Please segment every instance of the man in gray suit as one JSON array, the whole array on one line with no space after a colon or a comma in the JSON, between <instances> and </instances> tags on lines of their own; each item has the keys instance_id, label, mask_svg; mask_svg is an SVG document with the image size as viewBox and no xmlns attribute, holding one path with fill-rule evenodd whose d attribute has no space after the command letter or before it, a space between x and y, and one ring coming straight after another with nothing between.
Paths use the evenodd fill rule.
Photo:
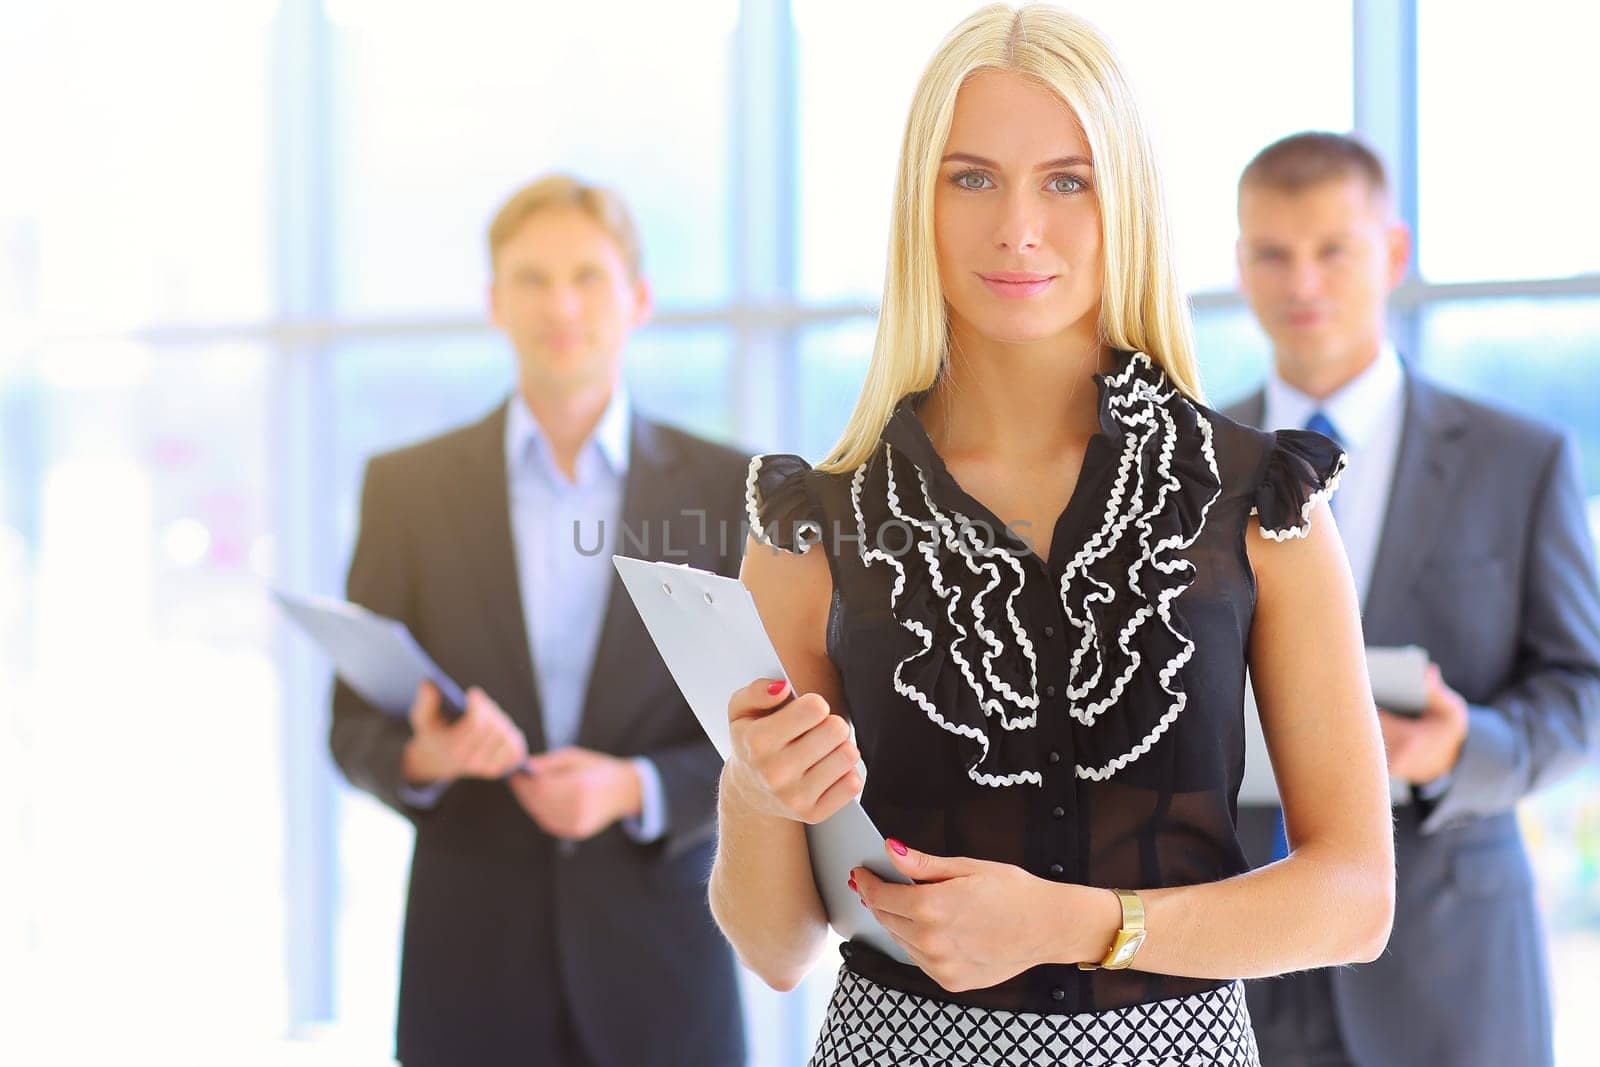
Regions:
<instances>
[{"instance_id":1,"label":"man in gray suit","mask_svg":"<svg viewBox=\"0 0 1600 1067\"><path fill-rule=\"evenodd\" d=\"M1274 347L1274 371L1266 386L1227 414L1268 429L1305 425L1339 439L1351 459L1333 506L1362 600L1366 641L1373 646L1420 644L1430 656L1426 707L1418 718L1380 711L1391 775L1408 786L1396 810L1397 908L1389 950L1374 964L1249 983L1249 1005L1266 1067L1535 1067L1552 1062L1548 980L1533 885L1514 810L1519 799L1581 767L1600 739L1600 596L1574 449L1551 427L1448 392L1406 368L1385 338L1385 299L1403 277L1410 251L1409 233L1396 219L1383 166L1369 150L1349 137L1308 132L1264 148L1240 178L1238 259L1242 289ZM1267 863L1287 850L1277 809L1246 806L1239 811L1240 837L1253 864Z\"/></svg>"}]
</instances>

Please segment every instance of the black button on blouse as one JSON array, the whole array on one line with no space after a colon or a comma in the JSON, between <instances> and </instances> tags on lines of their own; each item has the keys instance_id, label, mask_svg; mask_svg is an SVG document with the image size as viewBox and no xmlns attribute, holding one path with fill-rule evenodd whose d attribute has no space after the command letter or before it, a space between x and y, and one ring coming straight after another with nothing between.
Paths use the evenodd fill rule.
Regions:
<instances>
[{"instance_id":1,"label":"black button on blouse","mask_svg":"<svg viewBox=\"0 0 1600 1067\"><path fill-rule=\"evenodd\" d=\"M881 832L928 852L1007 862L1055 880L1135 890L1226 879L1247 869L1230 816L1243 769L1243 687L1255 589L1243 541L1253 514L1268 539L1305 536L1313 504L1333 489L1345 457L1328 439L1302 430L1263 434L1186 399L1147 356L1120 352L1110 373L1098 376L1100 430L1089 442L1077 488L1054 527L1049 559L1043 559L951 477L915 414L924 392L901 400L869 459L855 471L825 474L790 454L755 458L748 483L749 520L763 541L796 553L822 546L835 584L828 653L838 671L868 773L862 802ZM948 993L921 971L857 943L846 965L875 982L936 999L1003 1010L1082 1013L1207 991L1222 982L1122 971L1079 972L1072 964L1039 966L989 989Z\"/></svg>"}]
</instances>

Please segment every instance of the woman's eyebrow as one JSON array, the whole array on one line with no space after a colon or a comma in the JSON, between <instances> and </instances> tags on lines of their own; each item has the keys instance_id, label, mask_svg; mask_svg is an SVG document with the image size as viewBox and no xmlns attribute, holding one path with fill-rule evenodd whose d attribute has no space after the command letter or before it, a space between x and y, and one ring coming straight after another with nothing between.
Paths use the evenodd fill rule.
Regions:
<instances>
[{"instance_id":1,"label":"woman's eyebrow","mask_svg":"<svg viewBox=\"0 0 1600 1067\"><path fill-rule=\"evenodd\" d=\"M1093 166L1092 161L1086 157L1073 155L1062 157L1037 164L1033 169L1038 170L1054 169L1073 166ZM986 158L966 153L957 153L946 154L940 163L958 162L1000 170L1000 164Z\"/></svg>"}]
</instances>

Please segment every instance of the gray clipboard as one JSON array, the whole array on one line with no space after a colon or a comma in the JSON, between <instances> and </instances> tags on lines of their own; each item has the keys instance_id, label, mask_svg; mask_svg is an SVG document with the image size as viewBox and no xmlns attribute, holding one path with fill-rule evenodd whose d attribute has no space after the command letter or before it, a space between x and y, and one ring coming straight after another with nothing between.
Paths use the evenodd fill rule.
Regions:
<instances>
[{"instance_id":1,"label":"gray clipboard","mask_svg":"<svg viewBox=\"0 0 1600 1067\"><path fill-rule=\"evenodd\" d=\"M354 603L329 598L294 594L272 589L271 594L290 618L328 654L339 677L371 706L399 719L407 717L420 682L431 680L441 693L441 712L447 721L454 721L465 709L465 697L459 685L437 666L400 621L374 613Z\"/></svg>"},{"instance_id":2,"label":"gray clipboard","mask_svg":"<svg viewBox=\"0 0 1600 1067\"><path fill-rule=\"evenodd\" d=\"M725 760L731 748L727 709L731 695L757 678L788 678L749 593L741 582L680 564L644 561L613 554L614 565L667 666L705 732ZM885 839L857 800L853 800L822 824L806 827L813 876L833 929L842 937L863 942L901 962L910 963L910 958L861 904L847 883L854 867L866 867L885 880L908 885L911 881L890 866L884 854Z\"/></svg>"}]
</instances>

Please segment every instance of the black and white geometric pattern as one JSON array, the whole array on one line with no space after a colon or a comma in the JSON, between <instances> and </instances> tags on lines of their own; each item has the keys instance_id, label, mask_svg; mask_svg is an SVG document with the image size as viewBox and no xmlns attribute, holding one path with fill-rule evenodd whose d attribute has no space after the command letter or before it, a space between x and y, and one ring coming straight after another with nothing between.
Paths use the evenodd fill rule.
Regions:
<instances>
[{"instance_id":1,"label":"black and white geometric pattern","mask_svg":"<svg viewBox=\"0 0 1600 1067\"><path fill-rule=\"evenodd\" d=\"M860 977L843 967L809 1067L1018 1067L1036 1065L1104 1067L1260 1067L1241 982L1200 994L1092 1013L1058 1015L981 1009L936 1001L885 987Z\"/></svg>"}]
</instances>

